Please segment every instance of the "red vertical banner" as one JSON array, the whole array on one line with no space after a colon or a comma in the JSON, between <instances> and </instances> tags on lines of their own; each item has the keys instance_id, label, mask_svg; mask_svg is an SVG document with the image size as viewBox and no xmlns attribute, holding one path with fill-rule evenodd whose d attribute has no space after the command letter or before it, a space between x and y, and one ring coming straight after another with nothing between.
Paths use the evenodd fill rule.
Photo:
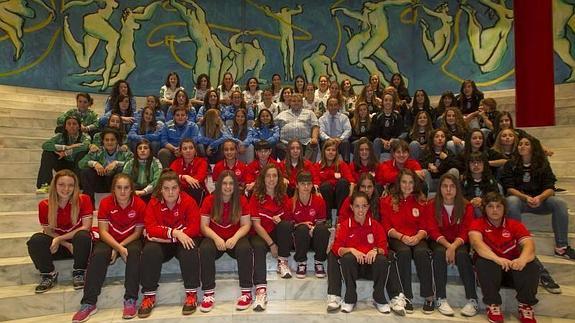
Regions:
<instances>
[{"instance_id":1,"label":"red vertical banner","mask_svg":"<svg viewBox=\"0 0 575 323\"><path fill-rule=\"evenodd\" d=\"M522 127L537 126L546 126L555 125L554 73L552 25L552 0L540 0L532 1L518 0L513 2L514 18L516 93L516 125Z\"/></svg>"}]
</instances>

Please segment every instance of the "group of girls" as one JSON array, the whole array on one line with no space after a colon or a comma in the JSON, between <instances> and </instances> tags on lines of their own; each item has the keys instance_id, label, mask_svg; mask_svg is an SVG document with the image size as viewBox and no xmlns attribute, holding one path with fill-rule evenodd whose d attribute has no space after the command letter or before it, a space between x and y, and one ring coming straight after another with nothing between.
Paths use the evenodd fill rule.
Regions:
<instances>
[{"instance_id":1,"label":"group of girls","mask_svg":"<svg viewBox=\"0 0 575 323\"><path fill-rule=\"evenodd\" d=\"M237 261L241 294L236 303L237 310L244 310L253 305L254 311L264 311L267 305L266 256L268 252L278 259L278 271L283 279L292 277L288 262L293 245L296 253L294 257L298 264L297 277L305 279L308 250L315 250L314 270L317 277L325 277L324 263L330 234L325 223L325 206L322 198L313 192L312 174L303 170L298 173L293 199L288 197L281 166L270 162L258 173L250 200L244 195L235 172L224 169L216 180L214 192L204 198L201 204L186 193L187 175L179 175L171 169L162 171L148 204L138 196L135 184L129 174L119 173L113 177L110 195L101 200L98 209L98 227L92 228L92 204L89 196L80 193L79 179L71 170L62 170L56 173L51 183L49 198L40 202L39 214L42 232L34 235L28 243L29 253L41 275L41 282L36 288L37 293L46 292L56 284L58 276L52 261L67 258L74 258L73 283L75 289L85 288L80 309L73 317L73 322L84 322L97 311L96 303L106 276L107 267L119 258L126 263L123 317L127 319L137 316L143 318L150 315L155 305L162 264L175 256L179 261L186 295L182 310L183 315L193 314L199 306L201 312L209 312L215 306L216 262L225 252ZM139 285L144 299L137 307ZM192 146L182 150L185 157ZM197 301L201 285L202 299ZM255 285L255 299L251 291Z\"/></svg>"},{"instance_id":2,"label":"group of girls","mask_svg":"<svg viewBox=\"0 0 575 323\"><path fill-rule=\"evenodd\" d=\"M324 200L313 192L313 174L301 170L296 177L294 197L290 199L286 193L287 184L278 165L270 162L260 171L249 203L240 188L238 178L233 171L225 170L218 177L215 191L199 204L182 189L182 178L172 170L165 170L160 177L152 198L147 204L135 194L134 183L127 174L119 174L114 177L110 195L101 201L98 210L98 229L92 228L92 207L89 197L80 193L78 176L68 170L58 171L51 184L50 197L39 204L39 219L44 231L34 235L28 243L30 256L41 275L41 282L35 289L41 294L54 286L58 277L52 261L74 257L73 284L76 289L85 288L80 309L74 316L73 322L83 322L97 312L96 303L106 276L107 266L120 258L126 263L123 318L148 317L155 306L162 264L175 256L179 261L186 295L182 310L183 315L193 314L199 306L201 312L208 312L215 306L216 260L226 253L237 260L241 293L235 306L239 311L253 306L254 311L264 311L267 305L266 256L268 251L278 259L278 271L282 278L290 278L291 274L287 261L293 245L298 266L296 274L300 279L306 276L307 254L310 248L314 250L314 269L317 277L325 277L324 262L328 259L328 311L352 312L357 301L356 282L359 277L374 281L373 304L382 313L393 311L399 315L414 312L411 273L411 259L415 261L424 313L432 313L436 307L443 315L453 316L454 312L446 299L447 264L456 264L468 299L460 314L466 316L476 316L478 305L473 264L477 269L489 320L501 319L499 288L503 277L509 276L518 292L519 311L522 322L531 322L539 274L529 233L518 220L507 218L505 198L493 191L483 197L483 217L475 219L472 204L465 200L458 178L449 173L441 176L437 195L430 202L425 199L419 178L412 170L402 169L387 197L380 197L374 178L370 173L363 173L353 194L344 201L339 216L333 245L326 254L330 234L325 225ZM139 284L144 296L138 308L137 303ZM346 284L345 298L341 299L341 280ZM470 246L476 250L476 258L472 259L469 253ZM198 293L201 286L203 300L198 303ZM251 295L255 286L255 300Z\"/></svg>"},{"instance_id":3,"label":"group of girls","mask_svg":"<svg viewBox=\"0 0 575 323\"><path fill-rule=\"evenodd\" d=\"M523 322L536 322L532 305L537 303L536 295L540 272L535 256L535 248L529 232L521 222L508 217L505 198L499 192L490 192L483 196L481 217L474 216L473 205L465 199L458 177L446 173L440 178L438 191L433 199L427 200L421 189L421 182L415 172L409 169L402 169L398 175L395 184L386 197L379 197L374 177L369 172L362 175L355 192L345 201L340 212L334 242L328 257L328 312L340 310L348 313L353 311L357 301L356 282L359 277L373 280L373 299L375 308L382 313L394 313L402 315L414 312L413 300L411 262L413 258L419 282L420 295L424 300L422 311L428 315L436 309L443 315L451 316L455 314L447 300L447 266L453 264L457 266L467 301L460 311L461 316L471 317L478 313L477 280L480 285L487 310L487 317L490 322L503 322L500 291L502 283L515 289L517 293L519 320ZM345 296L341 297L341 279L346 285ZM470 256L470 249L475 250L475 256Z\"/></svg>"}]
</instances>

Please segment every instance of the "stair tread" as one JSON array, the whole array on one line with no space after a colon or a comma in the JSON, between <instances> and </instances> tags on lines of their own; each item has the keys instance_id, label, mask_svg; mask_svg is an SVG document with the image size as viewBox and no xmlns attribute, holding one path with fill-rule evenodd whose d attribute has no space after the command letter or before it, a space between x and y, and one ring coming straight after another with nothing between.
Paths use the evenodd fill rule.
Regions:
<instances>
[{"instance_id":1,"label":"stair tread","mask_svg":"<svg viewBox=\"0 0 575 323\"><path fill-rule=\"evenodd\" d=\"M451 317L444 316L437 312L430 314L425 314L417 310L404 318L400 318L392 314L383 315L375 310L371 302L365 301L358 302L356 308L352 314L335 313L329 315L325 310L325 301L316 300L312 301L302 300L274 300L269 302L267 308L264 312L258 313L249 309L245 311L235 311L235 302L227 301L218 302L212 311L208 313L195 313L187 318L197 320L215 318L219 316L225 316L230 318L235 317L242 321L248 318L270 320L270 316L278 316L278 320L285 315L293 315L304 320L306 315L314 316L318 319L356 322L360 320L389 319L393 318L401 320L408 319L412 320L456 322L485 322L485 314L481 313L471 318L465 318L458 315ZM155 308L149 320L182 320L185 318L181 314L181 306L162 305ZM120 308L112 309L98 309L98 313L90 318L90 322L127 322L121 318L122 313ZM69 322L74 312L9 321L15 323L36 322L40 320L51 322ZM553 323L572 322L572 320L536 315L539 323ZM505 318L506 322L518 322L516 315L506 314ZM460 308L454 308L457 314Z\"/></svg>"}]
</instances>

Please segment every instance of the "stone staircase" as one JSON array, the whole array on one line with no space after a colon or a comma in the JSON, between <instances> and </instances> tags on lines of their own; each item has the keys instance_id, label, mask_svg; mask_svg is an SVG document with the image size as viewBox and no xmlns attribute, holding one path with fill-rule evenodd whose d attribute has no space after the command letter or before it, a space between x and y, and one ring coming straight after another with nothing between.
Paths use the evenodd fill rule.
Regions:
<instances>
[{"instance_id":1,"label":"stone staircase","mask_svg":"<svg viewBox=\"0 0 575 323\"><path fill-rule=\"evenodd\" d=\"M0 269L0 321L15 320L22 322L69 322L73 313L78 309L83 292L72 290L70 279L72 262L68 260L55 263L60 276L59 285L42 296L33 293L39 277L28 255L25 243L31 235L39 229L37 217L37 202L46 196L35 194L35 183L41 152L41 144L52 135L57 115L75 106L75 93L4 86L0 86L0 171ZM255 313L251 310L240 312L234 310L233 302L239 293L235 262L226 255L218 262L217 305L210 314L196 313L190 318L206 322L226 320L240 322L257 320L282 322L309 321L367 322L383 317L371 307L371 284L363 280L358 284L359 306L352 314L325 314L327 280L314 278L310 271L308 278L284 280L277 277L274 270L275 260L268 256L269 307L264 313ZM541 288L538 295L540 302L535 309L540 322L567 322L575 318L575 263L550 256L553 250L553 238L549 216L527 215L524 220L533 233L540 258L562 287L563 295L551 295ZM541 139L544 145L554 150L555 154L550 160L559 180L558 186L569 190L562 195L571 207L575 206L575 168L569 165L575 154L572 137L575 133L575 86L556 86L558 126L525 129ZM175 321L184 319L179 312L184 293L177 262L172 260L163 265L158 301L160 305L146 321ZM107 281L98 302L99 312L90 322L121 322L124 264L120 260L109 268ZM403 322L419 321L440 322L485 321L484 313L468 320L457 314L451 319L439 314L423 315L420 310L422 299L415 298L416 312L404 318L388 315L385 319L397 319ZM463 307L465 300L463 287L459 284L456 269L450 268L449 275L448 299L453 307ZM486 93L486 97L496 97L502 110L514 111L513 91L496 91ZM512 290L503 290L504 306L509 321L515 321L516 303ZM96 112L102 113L105 95L94 95ZM575 212L570 217L570 232L575 232ZM419 285L414 275L414 294L418 295ZM575 246L575 233L570 235L571 244ZM307 268L313 268L311 261Z\"/></svg>"}]
</instances>

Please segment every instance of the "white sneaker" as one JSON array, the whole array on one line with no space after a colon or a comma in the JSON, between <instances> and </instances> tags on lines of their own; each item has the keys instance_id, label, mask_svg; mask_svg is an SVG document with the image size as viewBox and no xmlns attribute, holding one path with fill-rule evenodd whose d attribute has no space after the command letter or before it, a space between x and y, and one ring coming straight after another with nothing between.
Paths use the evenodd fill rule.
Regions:
<instances>
[{"instance_id":1,"label":"white sneaker","mask_svg":"<svg viewBox=\"0 0 575 323\"><path fill-rule=\"evenodd\" d=\"M436 305L439 312L444 315L447 316L454 316L454 312L450 305L448 304L447 299L439 298L438 297Z\"/></svg>"},{"instance_id":2,"label":"white sneaker","mask_svg":"<svg viewBox=\"0 0 575 323\"><path fill-rule=\"evenodd\" d=\"M260 312L265 310L267 305L267 292L265 291L256 291L256 292L253 310L256 311Z\"/></svg>"},{"instance_id":3,"label":"white sneaker","mask_svg":"<svg viewBox=\"0 0 575 323\"><path fill-rule=\"evenodd\" d=\"M327 312L334 312L339 310L341 306L341 298L340 296L332 295L328 295L327 304Z\"/></svg>"},{"instance_id":4,"label":"white sneaker","mask_svg":"<svg viewBox=\"0 0 575 323\"><path fill-rule=\"evenodd\" d=\"M281 261L279 264L279 273L281 278L283 278L287 279L292 277L291 271L287 262L288 261Z\"/></svg>"},{"instance_id":5,"label":"white sneaker","mask_svg":"<svg viewBox=\"0 0 575 323\"><path fill-rule=\"evenodd\" d=\"M461 315L467 317L471 317L475 316L478 312L478 305L477 300L473 299L469 299L467 303L465 305L461 310Z\"/></svg>"},{"instance_id":6,"label":"white sneaker","mask_svg":"<svg viewBox=\"0 0 575 323\"><path fill-rule=\"evenodd\" d=\"M386 303L387 304L381 304L374 301L373 303L376 309L381 313L385 314L389 314L391 311L390 305Z\"/></svg>"},{"instance_id":7,"label":"white sneaker","mask_svg":"<svg viewBox=\"0 0 575 323\"><path fill-rule=\"evenodd\" d=\"M392 298L390 302L390 306L394 313L400 316L404 316L406 315L405 304L406 306L406 301L405 297L403 293L400 293L399 295Z\"/></svg>"},{"instance_id":8,"label":"white sneaker","mask_svg":"<svg viewBox=\"0 0 575 323\"><path fill-rule=\"evenodd\" d=\"M352 303L351 304L343 302L341 305L341 312L346 313L351 313L353 310L356 304Z\"/></svg>"}]
</instances>

